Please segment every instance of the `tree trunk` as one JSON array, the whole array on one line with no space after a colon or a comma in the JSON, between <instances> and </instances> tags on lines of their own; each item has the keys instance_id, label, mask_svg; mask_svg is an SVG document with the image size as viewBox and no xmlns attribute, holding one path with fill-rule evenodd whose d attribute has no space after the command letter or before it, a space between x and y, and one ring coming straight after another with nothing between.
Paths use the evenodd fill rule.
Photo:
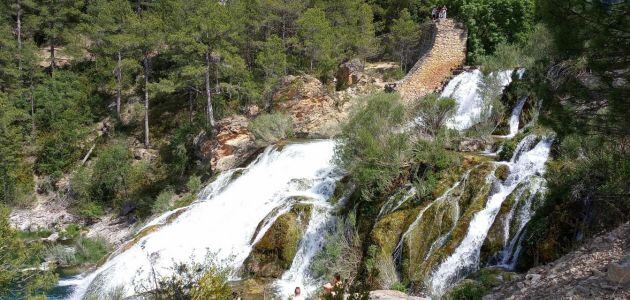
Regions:
<instances>
[{"instance_id":1,"label":"tree trunk","mask_svg":"<svg viewBox=\"0 0 630 300\"><path fill-rule=\"evenodd\" d=\"M213 114L212 101L212 94L210 86L210 55L208 50L205 54L206 69L205 72L205 89L207 100L207 117L208 123L211 127L215 127L215 122Z\"/></svg>"},{"instance_id":2,"label":"tree trunk","mask_svg":"<svg viewBox=\"0 0 630 300\"><path fill-rule=\"evenodd\" d=\"M115 73L116 79L116 110L118 119L122 118L121 117L121 105L122 73L122 60L121 53L122 52L118 51L117 56L117 64Z\"/></svg>"},{"instance_id":3,"label":"tree trunk","mask_svg":"<svg viewBox=\"0 0 630 300\"><path fill-rule=\"evenodd\" d=\"M50 56L51 62L50 66L51 70L51 77L56 65L55 58L55 54L54 37L50 42L50 51L51 55Z\"/></svg>"},{"instance_id":4,"label":"tree trunk","mask_svg":"<svg viewBox=\"0 0 630 300\"><path fill-rule=\"evenodd\" d=\"M148 78L149 74L149 67L148 54L145 53L143 60L144 78L144 106L145 110L144 121L144 142L145 148L149 148L150 145L149 140L149 97L148 86L149 82Z\"/></svg>"},{"instance_id":5,"label":"tree trunk","mask_svg":"<svg viewBox=\"0 0 630 300\"><path fill-rule=\"evenodd\" d=\"M193 103L193 90L191 89L190 88L188 93L189 99L189 120L192 124L193 120L193 108L194 110Z\"/></svg>"},{"instance_id":6,"label":"tree trunk","mask_svg":"<svg viewBox=\"0 0 630 300\"><path fill-rule=\"evenodd\" d=\"M17 0L17 32L18 52L18 69L21 75L22 67L22 47L21 26L21 17L22 13L21 6L21 1Z\"/></svg>"}]
</instances>

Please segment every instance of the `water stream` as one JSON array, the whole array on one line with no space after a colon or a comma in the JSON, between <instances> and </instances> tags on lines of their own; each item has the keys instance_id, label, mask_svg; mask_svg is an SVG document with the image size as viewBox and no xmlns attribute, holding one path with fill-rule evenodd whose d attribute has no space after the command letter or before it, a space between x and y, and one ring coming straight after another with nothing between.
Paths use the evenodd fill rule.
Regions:
<instances>
[{"instance_id":1,"label":"water stream","mask_svg":"<svg viewBox=\"0 0 630 300\"><path fill-rule=\"evenodd\" d=\"M175 262L201 262L211 253L216 260L225 261L234 269L238 269L249 254L254 244L262 237L274 220L268 220L257 232L257 227L269 215L276 217L281 213L272 214L274 210L288 211L296 198L305 199L314 205L313 214L291 270L282 278L287 285L304 285L307 266L319 246L320 232L330 218L328 199L332 194L339 174L332 161L335 141L325 140L285 146L280 150L270 146L248 167L223 173L201 193L198 200L185 209L167 213L148 223L144 230L147 234L124 246L95 271L90 274L61 283L76 285L70 299L79 299L93 294L103 299L108 291L121 288L125 296L135 295L139 286L149 283L153 272L161 276L174 274L173 266ZM235 272L234 280L239 276Z\"/></svg>"}]
</instances>

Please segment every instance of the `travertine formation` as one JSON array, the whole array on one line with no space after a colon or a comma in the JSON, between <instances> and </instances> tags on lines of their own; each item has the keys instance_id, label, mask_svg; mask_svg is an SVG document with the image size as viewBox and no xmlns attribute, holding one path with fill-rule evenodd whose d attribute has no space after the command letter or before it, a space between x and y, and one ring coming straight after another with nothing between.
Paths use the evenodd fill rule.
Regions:
<instances>
[{"instance_id":1,"label":"travertine formation","mask_svg":"<svg viewBox=\"0 0 630 300\"><path fill-rule=\"evenodd\" d=\"M409 103L439 89L442 85L451 75L453 70L465 63L466 53L467 29L461 24L450 19L446 19L429 24L425 30L421 50L423 54L414 66L402 80L397 83L396 89L401 95L405 103Z\"/></svg>"}]
</instances>

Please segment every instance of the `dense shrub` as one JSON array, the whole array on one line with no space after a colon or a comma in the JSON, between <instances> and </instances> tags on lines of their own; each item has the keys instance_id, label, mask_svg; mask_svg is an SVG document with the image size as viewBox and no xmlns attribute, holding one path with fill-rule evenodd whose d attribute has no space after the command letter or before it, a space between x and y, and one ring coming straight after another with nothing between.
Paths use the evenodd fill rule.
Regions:
<instances>
[{"instance_id":1,"label":"dense shrub","mask_svg":"<svg viewBox=\"0 0 630 300\"><path fill-rule=\"evenodd\" d=\"M157 197L153 205L152 211L154 214L159 213L165 212L171 208L171 200L174 196L175 194L171 188L169 187L162 191Z\"/></svg>"},{"instance_id":2,"label":"dense shrub","mask_svg":"<svg viewBox=\"0 0 630 300\"><path fill-rule=\"evenodd\" d=\"M447 120L453 116L457 109L457 103L455 99L448 97L440 97L436 94L429 94L416 102L413 113L416 118L415 122L417 126L422 133L430 135L432 137L436 137L444 127Z\"/></svg>"},{"instance_id":3,"label":"dense shrub","mask_svg":"<svg viewBox=\"0 0 630 300\"><path fill-rule=\"evenodd\" d=\"M249 125L249 129L255 137L258 144L262 146L273 144L281 140L292 136L292 121L290 117L284 114L278 113L272 114L264 114L251 121Z\"/></svg>"},{"instance_id":4,"label":"dense shrub","mask_svg":"<svg viewBox=\"0 0 630 300\"><path fill-rule=\"evenodd\" d=\"M361 102L365 104L354 112L347 124L342 128L341 143L336 149L336 158L341 166L351 174L362 194L362 199L366 201L373 201L373 195L383 191L390 186L395 179L400 175L408 164L410 149L408 135L398 129L404 124L404 107L400 104L399 95L393 94L378 93L367 97Z\"/></svg>"},{"instance_id":5,"label":"dense shrub","mask_svg":"<svg viewBox=\"0 0 630 300\"><path fill-rule=\"evenodd\" d=\"M351 213L344 218L339 220L333 230L326 235L324 247L315 257L311 266L311 270L316 278L327 279L332 278L335 273L339 273L341 277L350 280L350 284L357 274L361 263L362 255L361 243L359 235L357 231L355 215Z\"/></svg>"},{"instance_id":6,"label":"dense shrub","mask_svg":"<svg viewBox=\"0 0 630 300\"><path fill-rule=\"evenodd\" d=\"M84 236L79 236L75 241L74 246L76 250L75 255L76 262L79 264L95 264L105 256L110 251L110 247L105 239L100 237L93 238L89 238Z\"/></svg>"}]
</instances>

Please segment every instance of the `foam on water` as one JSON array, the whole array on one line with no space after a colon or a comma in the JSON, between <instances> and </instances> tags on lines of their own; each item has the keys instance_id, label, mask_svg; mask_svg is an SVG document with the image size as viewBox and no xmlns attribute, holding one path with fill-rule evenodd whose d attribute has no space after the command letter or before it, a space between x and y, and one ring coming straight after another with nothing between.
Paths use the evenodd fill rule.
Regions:
<instances>
[{"instance_id":1,"label":"foam on water","mask_svg":"<svg viewBox=\"0 0 630 300\"><path fill-rule=\"evenodd\" d=\"M469 128L475 124L482 116L485 104L480 90L484 81L484 76L480 70L473 70L464 72L454 77L447 85L441 93L440 97L451 97L455 99L458 105L456 114L452 119L447 122L447 126L453 129L462 130ZM499 94L511 81L512 70L490 74L489 76L496 76L500 89Z\"/></svg>"},{"instance_id":2,"label":"foam on water","mask_svg":"<svg viewBox=\"0 0 630 300\"><path fill-rule=\"evenodd\" d=\"M130 296L136 292L135 287L148 281L152 270L163 276L172 274L174 262L202 262L210 252L219 260L228 259L231 267L238 268L248 256L254 244L272 224L274 220L268 220L256 234L258 225L270 215L276 218L279 214L273 211L287 211L297 196L306 197L316 206L304 240L310 242L310 236L326 223L328 212L326 201L332 194L338 175L332 160L335 142L328 140L286 146L280 150L270 147L245 169L225 172L200 194L200 198L187 208L176 212L168 212L149 223L144 229L158 228L114 255L94 272L72 283L76 285L71 299L80 299L87 293L102 296L108 291L122 287L125 295ZM310 258L315 247L305 247L295 260Z\"/></svg>"},{"instance_id":3,"label":"foam on water","mask_svg":"<svg viewBox=\"0 0 630 300\"><path fill-rule=\"evenodd\" d=\"M529 136L520 142L509 164L510 172L505 182L495 181L496 186L483 209L475 214L470 223L465 237L452 255L439 265L436 271L432 273L427 283L431 293L438 296L443 295L450 286L467 274L477 269L479 265L480 249L496 216L503 202L516 188L522 182L526 182L534 176L541 176L544 172L546 163L552 142L552 138L543 138L532 148L532 144L536 141L536 136Z\"/></svg>"}]
</instances>

